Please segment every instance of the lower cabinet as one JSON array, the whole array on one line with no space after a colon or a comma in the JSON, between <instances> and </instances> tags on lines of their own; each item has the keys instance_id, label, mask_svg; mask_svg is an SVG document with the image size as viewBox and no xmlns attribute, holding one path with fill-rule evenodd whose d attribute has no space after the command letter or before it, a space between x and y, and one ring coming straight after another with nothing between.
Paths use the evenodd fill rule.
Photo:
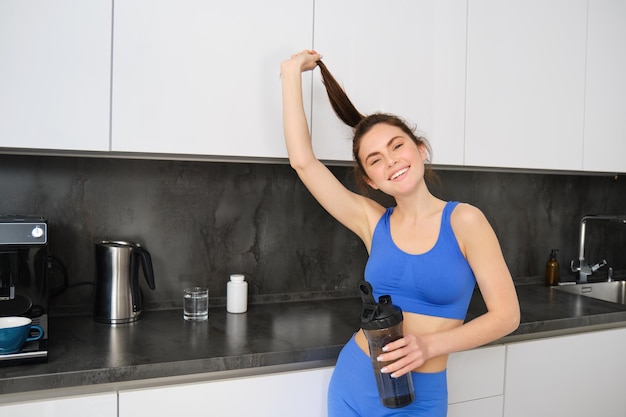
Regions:
<instances>
[{"instance_id":1,"label":"lower cabinet","mask_svg":"<svg viewBox=\"0 0 626 417\"><path fill-rule=\"evenodd\" d=\"M119 417L134 417L141 416L160 417L186 415L245 416L266 417L287 416L310 417L323 417L327 415L326 399L328 386L333 368L329 367L311 370L279 373L270 375L237 378L156 388L119 391Z\"/></svg>"},{"instance_id":2,"label":"lower cabinet","mask_svg":"<svg viewBox=\"0 0 626 417\"><path fill-rule=\"evenodd\" d=\"M506 349L504 345L495 345L451 354L448 363L448 380L449 404L448 417L502 417L505 367L505 353Z\"/></svg>"},{"instance_id":3,"label":"lower cabinet","mask_svg":"<svg viewBox=\"0 0 626 417\"><path fill-rule=\"evenodd\" d=\"M311 370L288 372L259 376L238 378L143 389L123 390L119 392L119 417L135 417L139 415L149 415L153 417L203 413L210 415L249 415L257 417L274 417L278 415L305 417L327 417L327 389L333 369L329 367ZM456 353L450 356L448 375L450 410L449 416L478 417L501 417L505 355L505 346L493 346Z\"/></svg>"},{"instance_id":4,"label":"lower cabinet","mask_svg":"<svg viewBox=\"0 0 626 417\"><path fill-rule=\"evenodd\" d=\"M56 417L83 417L87 415L90 417L117 417L117 408L118 404L117 397L117 393L112 393L96 394L30 401L26 403L19 403L4 405L0 405L0 416L5 417L18 417L33 416Z\"/></svg>"},{"instance_id":5,"label":"lower cabinet","mask_svg":"<svg viewBox=\"0 0 626 417\"><path fill-rule=\"evenodd\" d=\"M626 397L623 392L626 385L626 356L624 352L626 345L626 329L617 329L577 334L509 344L507 350L505 388L504 417L543 417L566 416L570 417L607 416L626 416Z\"/></svg>"}]
</instances>

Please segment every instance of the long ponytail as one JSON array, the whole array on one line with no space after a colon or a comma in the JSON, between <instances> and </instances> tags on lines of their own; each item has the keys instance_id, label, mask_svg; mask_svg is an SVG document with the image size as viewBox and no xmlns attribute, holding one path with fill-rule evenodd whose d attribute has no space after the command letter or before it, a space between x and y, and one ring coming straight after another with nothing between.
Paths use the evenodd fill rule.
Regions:
<instances>
[{"instance_id":1,"label":"long ponytail","mask_svg":"<svg viewBox=\"0 0 626 417\"><path fill-rule=\"evenodd\" d=\"M323 82L325 87L332 107L337 116L347 125L353 128L365 118L356 108L347 96L345 92L324 64L320 59L317 63L321 73Z\"/></svg>"}]
</instances>

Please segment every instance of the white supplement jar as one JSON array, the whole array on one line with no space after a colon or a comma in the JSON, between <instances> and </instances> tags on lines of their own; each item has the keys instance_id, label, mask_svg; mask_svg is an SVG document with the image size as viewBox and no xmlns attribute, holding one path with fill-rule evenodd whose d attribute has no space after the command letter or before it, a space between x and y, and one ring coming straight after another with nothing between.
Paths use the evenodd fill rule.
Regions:
<instances>
[{"instance_id":1,"label":"white supplement jar","mask_svg":"<svg viewBox=\"0 0 626 417\"><path fill-rule=\"evenodd\" d=\"M247 301L248 285L243 274L232 274L230 276L230 280L227 284L227 312L232 313L243 313L247 311Z\"/></svg>"}]
</instances>

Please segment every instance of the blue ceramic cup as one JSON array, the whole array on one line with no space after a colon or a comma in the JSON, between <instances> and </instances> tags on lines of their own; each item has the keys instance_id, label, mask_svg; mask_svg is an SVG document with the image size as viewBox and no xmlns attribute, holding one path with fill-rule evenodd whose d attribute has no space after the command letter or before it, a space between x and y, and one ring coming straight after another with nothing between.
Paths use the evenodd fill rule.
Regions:
<instances>
[{"instance_id":1,"label":"blue ceramic cup","mask_svg":"<svg viewBox=\"0 0 626 417\"><path fill-rule=\"evenodd\" d=\"M39 325L33 325L31 318L21 317L0 317L0 355L15 353L20 351L24 343L41 339L45 333ZM38 335L30 337L31 328L38 331Z\"/></svg>"}]
</instances>

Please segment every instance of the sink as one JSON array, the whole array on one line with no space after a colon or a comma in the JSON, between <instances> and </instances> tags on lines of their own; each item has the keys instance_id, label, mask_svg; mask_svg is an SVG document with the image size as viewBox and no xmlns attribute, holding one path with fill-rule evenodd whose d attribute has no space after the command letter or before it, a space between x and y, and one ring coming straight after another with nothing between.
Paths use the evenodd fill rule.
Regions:
<instances>
[{"instance_id":1,"label":"sink","mask_svg":"<svg viewBox=\"0 0 626 417\"><path fill-rule=\"evenodd\" d=\"M620 304L626 304L626 281L615 281L611 282L599 282L582 284L558 286L552 287L556 290L584 296Z\"/></svg>"}]
</instances>

